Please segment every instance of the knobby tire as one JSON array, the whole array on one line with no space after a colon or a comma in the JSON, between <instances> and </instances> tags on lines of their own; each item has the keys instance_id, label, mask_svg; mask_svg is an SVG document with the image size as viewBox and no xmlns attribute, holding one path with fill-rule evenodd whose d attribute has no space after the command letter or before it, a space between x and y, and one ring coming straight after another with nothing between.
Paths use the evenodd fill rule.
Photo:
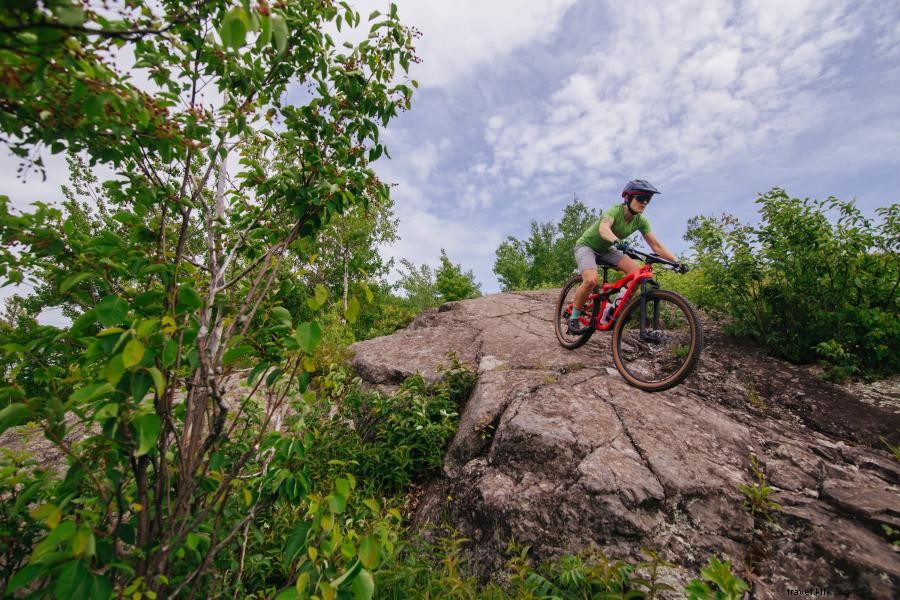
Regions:
<instances>
[{"instance_id":1,"label":"knobby tire","mask_svg":"<svg viewBox=\"0 0 900 600\"><path fill-rule=\"evenodd\" d=\"M657 322L659 338L652 341L641 341L639 329L641 299L638 295L621 313L613 329L612 352L616 368L628 383L643 390L652 392L666 390L680 383L693 372L698 364L703 344L703 335L701 322L694 308L684 297L672 291L656 289L646 293L646 321L652 321L652 306L666 305L666 321L661 317ZM658 371L666 374L659 377L652 376ZM647 330L651 329L652 324L647 324Z\"/></svg>"},{"instance_id":2,"label":"knobby tire","mask_svg":"<svg viewBox=\"0 0 900 600\"><path fill-rule=\"evenodd\" d=\"M579 335L568 334L568 306L572 301L575 291L581 284L582 278L579 273L570 278L563 287L556 304L555 317L555 332L560 344L567 349L575 349L581 347L588 341L595 330L594 326L599 310L599 302L590 299L586 302L584 314L590 314L590 325L586 332Z\"/></svg>"}]
</instances>

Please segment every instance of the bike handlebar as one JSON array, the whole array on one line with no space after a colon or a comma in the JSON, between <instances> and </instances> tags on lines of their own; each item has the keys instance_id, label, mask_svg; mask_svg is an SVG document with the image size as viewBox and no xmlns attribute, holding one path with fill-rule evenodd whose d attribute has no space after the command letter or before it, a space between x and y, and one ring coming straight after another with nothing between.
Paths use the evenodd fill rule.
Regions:
<instances>
[{"instance_id":1,"label":"bike handlebar","mask_svg":"<svg viewBox=\"0 0 900 600\"><path fill-rule=\"evenodd\" d=\"M681 267L680 263L668 261L656 254L646 253L633 248L628 248L623 250L624 254L634 259L640 260L646 263L653 264L661 264L676 269Z\"/></svg>"}]
</instances>

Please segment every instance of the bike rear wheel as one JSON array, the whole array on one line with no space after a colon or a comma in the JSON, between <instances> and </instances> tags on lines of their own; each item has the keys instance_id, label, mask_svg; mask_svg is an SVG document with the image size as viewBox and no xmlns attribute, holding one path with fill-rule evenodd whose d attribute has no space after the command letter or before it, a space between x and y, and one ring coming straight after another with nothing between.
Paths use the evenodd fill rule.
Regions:
<instances>
[{"instance_id":1,"label":"bike rear wheel","mask_svg":"<svg viewBox=\"0 0 900 600\"><path fill-rule=\"evenodd\" d=\"M554 322L554 327L559 343L567 349L575 349L582 346L588 341L595 330L594 325L599 309L599 302L589 297L586 302L581 318L582 326L588 328L584 333L576 335L568 333L568 324L575 293L582 283L582 278L580 274L570 278L563 287L557 301Z\"/></svg>"},{"instance_id":2,"label":"bike rear wheel","mask_svg":"<svg viewBox=\"0 0 900 600\"><path fill-rule=\"evenodd\" d=\"M681 383L697 367L702 349L703 341L702 326L695 310L685 298L673 291L655 289L647 294L643 313L644 327L641 327L642 312L640 295L624 309L613 329L612 350L615 366L628 383L646 391L662 391Z\"/></svg>"}]
</instances>

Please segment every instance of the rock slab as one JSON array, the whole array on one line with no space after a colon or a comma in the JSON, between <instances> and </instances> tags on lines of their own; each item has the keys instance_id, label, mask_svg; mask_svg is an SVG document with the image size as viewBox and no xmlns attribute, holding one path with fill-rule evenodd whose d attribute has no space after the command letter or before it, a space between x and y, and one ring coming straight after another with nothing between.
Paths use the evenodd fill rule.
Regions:
<instances>
[{"instance_id":1,"label":"rock slab","mask_svg":"<svg viewBox=\"0 0 900 600\"><path fill-rule=\"evenodd\" d=\"M543 559L598 546L610 557L636 560L642 547L653 547L676 566L671 576L682 583L696 575L712 554L731 560L737 573L752 583L754 597L784 597L789 589L857 590L862 597L900 598L900 556L887 528L900 529L900 466L882 443L900 444L897 382L852 389L822 382L807 370L770 358L721 334L713 323L705 322L707 345L698 370L679 387L653 395L628 386L613 367L608 336L598 332L584 348L569 352L556 343L552 320L557 290L490 295L423 313L404 332L355 344L353 366L366 383L386 390L417 371L430 381L440 377L439 365L448 363L448 351L479 372L478 382L462 410L459 427L444 460L443 476L429 484L415 516L419 523L449 522L471 541L467 549L482 576L501 570L508 541L530 546L534 558ZM778 508L754 516L740 487L757 483L750 456L757 457Z\"/></svg>"}]
</instances>

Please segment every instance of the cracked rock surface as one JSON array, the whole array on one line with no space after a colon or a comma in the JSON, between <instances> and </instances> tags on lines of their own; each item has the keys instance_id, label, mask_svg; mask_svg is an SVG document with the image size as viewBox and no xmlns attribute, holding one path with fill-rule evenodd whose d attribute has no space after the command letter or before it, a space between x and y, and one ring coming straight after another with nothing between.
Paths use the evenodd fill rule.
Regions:
<instances>
[{"instance_id":1,"label":"cracked rock surface","mask_svg":"<svg viewBox=\"0 0 900 600\"><path fill-rule=\"evenodd\" d=\"M900 529L900 463L885 450L885 442L900 446L900 387L897 380L843 387L820 381L811 371L764 356L758 349L735 342L705 321L706 346L698 370L679 387L652 395L628 386L613 367L608 336L598 332L585 347L570 352L557 345L552 320L557 290L499 294L448 304L419 316L404 332L355 344L354 370L369 384L386 390L417 371L434 381L450 350L479 373L478 381L461 413L459 428L448 449L442 476L428 485L415 517L420 524L450 522L467 540L472 563L482 576L501 569L509 540L531 547L531 556L539 560L598 546L611 557L637 561L641 547L653 547L676 566L670 576L682 583L696 575L712 553L731 560L737 573L752 583L753 597L784 597L788 588L856 589L863 597L892 598L900 597L900 555L884 527ZM738 486L756 483L750 455L755 453L781 510L770 511L771 521L751 513Z\"/></svg>"}]
</instances>

